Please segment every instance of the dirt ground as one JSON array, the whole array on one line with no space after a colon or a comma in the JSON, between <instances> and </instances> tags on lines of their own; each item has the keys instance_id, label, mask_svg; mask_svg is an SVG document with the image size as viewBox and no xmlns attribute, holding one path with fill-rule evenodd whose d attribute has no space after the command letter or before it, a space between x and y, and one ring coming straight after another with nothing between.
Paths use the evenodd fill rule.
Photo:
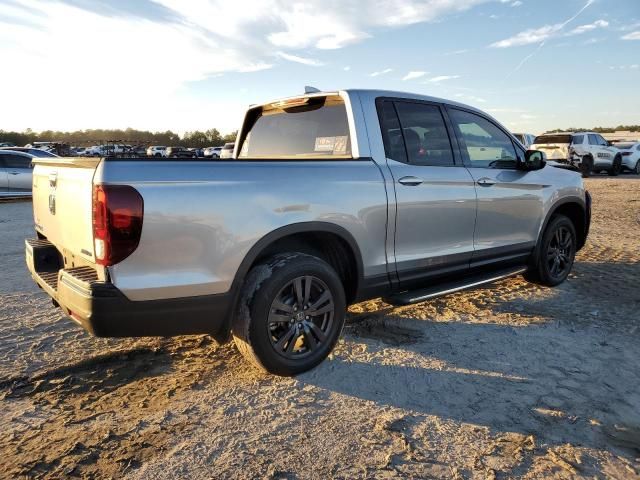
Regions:
<instances>
[{"instance_id":1,"label":"dirt ground","mask_svg":"<svg viewBox=\"0 0 640 480\"><path fill-rule=\"evenodd\" d=\"M392 308L377 300L353 306L343 337L330 359L311 372L292 379L267 376L250 369L231 344L220 346L206 336L129 340L95 339L65 318L33 284L24 267L22 239L32 234L30 202L0 203L0 477L253 478L448 478L597 478L640 479L640 178L616 178L599 177L585 181L594 198L593 230L569 280L556 289L539 288L518 277L486 289L461 293L414 306Z\"/></svg>"}]
</instances>

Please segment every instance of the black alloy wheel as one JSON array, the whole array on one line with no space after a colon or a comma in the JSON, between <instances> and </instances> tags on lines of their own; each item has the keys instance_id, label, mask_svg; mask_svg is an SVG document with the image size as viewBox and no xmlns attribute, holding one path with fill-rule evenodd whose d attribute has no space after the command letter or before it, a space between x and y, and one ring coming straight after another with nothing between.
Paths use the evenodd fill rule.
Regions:
<instances>
[{"instance_id":1,"label":"black alloy wheel","mask_svg":"<svg viewBox=\"0 0 640 480\"><path fill-rule=\"evenodd\" d=\"M573 263L573 258L575 254L574 240L572 232L565 226L560 226L555 231L548 245L546 253L546 260L549 273L553 278L560 279L566 278Z\"/></svg>"},{"instance_id":2,"label":"black alloy wheel","mask_svg":"<svg viewBox=\"0 0 640 480\"><path fill-rule=\"evenodd\" d=\"M277 375L295 375L311 369L323 361L335 346L343 327L346 313L346 302L344 286L342 280L331 266L319 257L297 252L276 254L250 270L245 282L238 312L234 319L232 330L235 344L243 355L258 368Z\"/></svg>"},{"instance_id":3,"label":"black alloy wheel","mask_svg":"<svg viewBox=\"0 0 640 480\"><path fill-rule=\"evenodd\" d=\"M293 360L306 357L323 345L333 324L335 306L332 293L325 283L320 279L314 276L301 276L294 279L285 285L276 296L272 303L267 325L269 338L273 347L278 354Z\"/></svg>"}]
</instances>

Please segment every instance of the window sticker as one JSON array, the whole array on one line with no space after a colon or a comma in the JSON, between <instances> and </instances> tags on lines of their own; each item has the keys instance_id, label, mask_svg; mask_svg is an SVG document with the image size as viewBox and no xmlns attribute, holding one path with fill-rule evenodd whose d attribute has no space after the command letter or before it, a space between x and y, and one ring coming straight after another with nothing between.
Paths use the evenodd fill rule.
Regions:
<instances>
[{"instance_id":1,"label":"window sticker","mask_svg":"<svg viewBox=\"0 0 640 480\"><path fill-rule=\"evenodd\" d=\"M334 152L334 146L336 141L336 137L316 137L314 151L319 152Z\"/></svg>"},{"instance_id":2,"label":"window sticker","mask_svg":"<svg viewBox=\"0 0 640 480\"><path fill-rule=\"evenodd\" d=\"M347 150L347 136L336 136L338 137L334 137L334 142L333 153L336 154L346 154Z\"/></svg>"}]
</instances>

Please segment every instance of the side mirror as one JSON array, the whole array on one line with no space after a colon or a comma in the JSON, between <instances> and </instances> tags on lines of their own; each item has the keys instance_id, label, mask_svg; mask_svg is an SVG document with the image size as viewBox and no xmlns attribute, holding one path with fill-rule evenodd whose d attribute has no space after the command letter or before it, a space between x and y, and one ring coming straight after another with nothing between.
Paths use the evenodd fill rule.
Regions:
<instances>
[{"instance_id":1,"label":"side mirror","mask_svg":"<svg viewBox=\"0 0 640 480\"><path fill-rule=\"evenodd\" d=\"M545 155L543 152L536 150L526 150L525 157L524 161L518 162L518 169L525 171L533 171L542 169L546 164Z\"/></svg>"}]
</instances>

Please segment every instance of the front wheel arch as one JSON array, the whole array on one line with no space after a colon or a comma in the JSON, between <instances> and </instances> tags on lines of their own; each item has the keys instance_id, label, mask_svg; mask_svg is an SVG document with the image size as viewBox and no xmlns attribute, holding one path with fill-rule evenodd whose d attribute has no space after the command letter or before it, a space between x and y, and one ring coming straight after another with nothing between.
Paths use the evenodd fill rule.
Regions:
<instances>
[{"instance_id":1,"label":"front wheel arch","mask_svg":"<svg viewBox=\"0 0 640 480\"><path fill-rule=\"evenodd\" d=\"M535 250L531 258L531 264L537 264L540 254L539 250L542 238L552 218L557 215L563 215L569 218L573 223L577 239L576 252L585 246L588 231L587 208L583 200L577 197L570 197L560 201L550 208L538 234Z\"/></svg>"}]
</instances>

